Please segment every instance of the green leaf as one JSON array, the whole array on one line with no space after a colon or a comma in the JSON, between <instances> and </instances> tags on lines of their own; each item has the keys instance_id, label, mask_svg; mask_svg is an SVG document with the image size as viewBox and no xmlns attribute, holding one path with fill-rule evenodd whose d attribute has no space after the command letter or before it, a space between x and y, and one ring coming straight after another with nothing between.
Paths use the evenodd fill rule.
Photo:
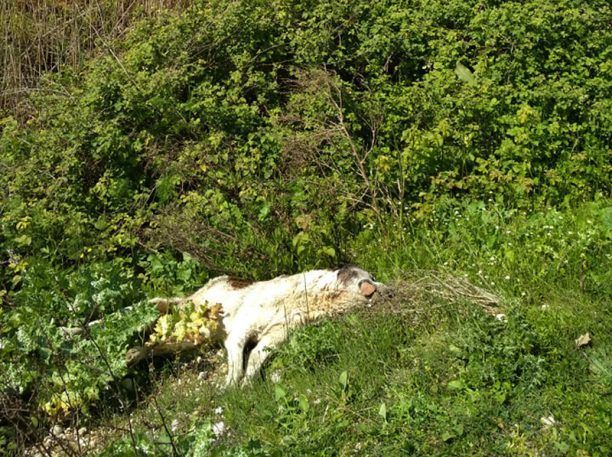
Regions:
<instances>
[{"instance_id":1,"label":"green leaf","mask_svg":"<svg viewBox=\"0 0 612 457\"><path fill-rule=\"evenodd\" d=\"M464 428L462 424L458 424L454 427L455 433L456 431L456 436L462 436L464 432Z\"/></svg>"},{"instance_id":2,"label":"green leaf","mask_svg":"<svg viewBox=\"0 0 612 457\"><path fill-rule=\"evenodd\" d=\"M378 413L378 415L382 417L382 418L386 423L387 419L387 409L385 403L381 403Z\"/></svg>"},{"instance_id":3,"label":"green leaf","mask_svg":"<svg viewBox=\"0 0 612 457\"><path fill-rule=\"evenodd\" d=\"M321 248L319 252L333 258L336 256L336 252L334 248L330 246L326 246L322 248Z\"/></svg>"},{"instance_id":4,"label":"green leaf","mask_svg":"<svg viewBox=\"0 0 612 457\"><path fill-rule=\"evenodd\" d=\"M463 381L461 380L455 380L448 382L448 384L447 385L449 389L457 390L462 389L465 387Z\"/></svg>"},{"instance_id":5,"label":"green leaf","mask_svg":"<svg viewBox=\"0 0 612 457\"><path fill-rule=\"evenodd\" d=\"M271 208L271 206L269 203L265 203L260 210L258 216L258 220L260 221L264 221L269 213Z\"/></svg>"},{"instance_id":6,"label":"green leaf","mask_svg":"<svg viewBox=\"0 0 612 457\"><path fill-rule=\"evenodd\" d=\"M31 244L32 240L30 236L26 235L22 235L14 239L20 246L28 246Z\"/></svg>"},{"instance_id":7,"label":"green leaf","mask_svg":"<svg viewBox=\"0 0 612 457\"><path fill-rule=\"evenodd\" d=\"M285 398L286 396L286 391L281 387L277 385L276 387L275 385L275 400L278 401Z\"/></svg>"},{"instance_id":8,"label":"green leaf","mask_svg":"<svg viewBox=\"0 0 612 457\"><path fill-rule=\"evenodd\" d=\"M348 384L348 375L347 371L343 371L340 375L339 378L339 382L343 388L344 389L346 389Z\"/></svg>"},{"instance_id":9,"label":"green leaf","mask_svg":"<svg viewBox=\"0 0 612 457\"><path fill-rule=\"evenodd\" d=\"M22 280L22 276L20 275L16 275L11 279L11 283L13 287L15 287L19 284L20 284Z\"/></svg>"},{"instance_id":10,"label":"green leaf","mask_svg":"<svg viewBox=\"0 0 612 457\"><path fill-rule=\"evenodd\" d=\"M457 356L461 356L462 352L462 350L458 347L452 344L450 344L449 347L450 352Z\"/></svg>"},{"instance_id":11,"label":"green leaf","mask_svg":"<svg viewBox=\"0 0 612 457\"><path fill-rule=\"evenodd\" d=\"M308 399L305 395L301 395L299 398L299 403L300 409L304 412L308 412L309 410L309 404Z\"/></svg>"},{"instance_id":12,"label":"green leaf","mask_svg":"<svg viewBox=\"0 0 612 457\"><path fill-rule=\"evenodd\" d=\"M184 268L186 267L179 269L177 272L177 278L183 281L187 281L191 278L192 274L192 270L189 268Z\"/></svg>"},{"instance_id":13,"label":"green leaf","mask_svg":"<svg viewBox=\"0 0 612 457\"><path fill-rule=\"evenodd\" d=\"M455 70L455 74L457 75L459 79L471 85L476 85L476 79L472 72L465 66L459 62L457 62Z\"/></svg>"},{"instance_id":14,"label":"green leaf","mask_svg":"<svg viewBox=\"0 0 612 457\"><path fill-rule=\"evenodd\" d=\"M455 437L455 435L447 431L448 432L444 432L441 437L444 442L446 442L450 440Z\"/></svg>"}]
</instances>

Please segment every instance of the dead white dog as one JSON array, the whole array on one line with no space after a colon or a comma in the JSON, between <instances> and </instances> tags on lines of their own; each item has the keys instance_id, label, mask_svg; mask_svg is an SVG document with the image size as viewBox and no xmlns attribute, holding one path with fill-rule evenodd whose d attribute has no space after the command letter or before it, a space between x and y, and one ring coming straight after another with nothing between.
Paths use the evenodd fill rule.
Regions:
<instances>
[{"instance_id":1,"label":"dead white dog","mask_svg":"<svg viewBox=\"0 0 612 457\"><path fill-rule=\"evenodd\" d=\"M290 276L283 276L260 282L243 281L224 276L213 279L191 296L186 298L154 299L160 309L191 302L198 306L210 306L221 304L223 312L224 342L228 359L227 385L247 382L258 372L271 350L286 339L291 329L321 317L342 313L352 308L368 304L372 298L388 291L383 284L376 282L368 272L353 266L348 266L337 270L315 270ZM245 354L245 348L254 347L249 354Z\"/></svg>"}]
</instances>

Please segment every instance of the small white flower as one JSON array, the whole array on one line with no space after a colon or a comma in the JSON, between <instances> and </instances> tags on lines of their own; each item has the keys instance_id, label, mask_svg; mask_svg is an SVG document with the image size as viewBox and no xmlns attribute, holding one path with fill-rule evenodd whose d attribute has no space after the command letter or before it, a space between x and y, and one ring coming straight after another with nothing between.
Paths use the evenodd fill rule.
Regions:
<instances>
[{"instance_id":1,"label":"small white flower","mask_svg":"<svg viewBox=\"0 0 612 457\"><path fill-rule=\"evenodd\" d=\"M546 430L556 425L557 423L553 415L549 415L549 416L540 418L540 421L543 425L543 429Z\"/></svg>"},{"instance_id":2,"label":"small white flower","mask_svg":"<svg viewBox=\"0 0 612 457\"><path fill-rule=\"evenodd\" d=\"M172 432L176 432L178 429L179 425L179 421L176 419L174 419L171 424L171 430Z\"/></svg>"},{"instance_id":3,"label":"small white flower","mask_svg":"<svg viewBox=\"0 0 612 457\"><path fill-rule=\"evenodd\" d=\"M214 409L214 413L217 415L221 415L223 412L223 407L220 406Z\"/></svg>"},{"instance_id":4,"label":"small white flower","mask_svg":"<svg viewBox=\"0 0 612 457\"><path fill-rule=\"evenodd\" d=\"M226 431L226 427L223 421L220 421L212 425L212 431L216 438L218 438L222 436L225 432Z\"/></svg>"},{"instance_id":5,"label":"small white flower","mask_svg":"<svg viewBox=\"0 0 612 457\"><path fill-rule=\"evenodd\" d=\"M495 317L498 321L503 322L507 322L507 319L505 314L501 313L497 314L496 313Z\"/></svg>"},{"instance_id":6,"label":"small white flower","mask_svg":"<svg viewBox=\"0 0 612 457\"><path fill-rule=\"evenodd\" d=\"M511 279L509 275L506 275L504 279L506 280L510 280Z\"/></svg>"},{"instance_id":7,"label":"small white flower","mask_svg":"<svg viewBox=\"0 0 612 457\"><path fill-rule=\"evenodd\" d=\"M275 384L280 382L281 380L281 376L279 372L277 371L273 371L270 376L270 380Z\"/></svg>"}]
</instances>

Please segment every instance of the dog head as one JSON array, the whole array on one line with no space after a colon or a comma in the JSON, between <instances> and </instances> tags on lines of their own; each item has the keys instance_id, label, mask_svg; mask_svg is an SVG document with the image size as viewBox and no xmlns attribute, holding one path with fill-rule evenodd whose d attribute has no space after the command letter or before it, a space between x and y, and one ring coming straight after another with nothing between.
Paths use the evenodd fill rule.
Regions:
<instances>
[{"instance_id":1,"label":"dog head","mask_svg":"<svg viewBox=\"0 0 612 457\"><path fill-rule=\"evenodd\" d=\"M366 271L355 266L347 265L337 271L337 277L338 287L351 293L362 297L368 301L377 298L391 296L392 292L388 287L381 283L375 281L372 275Z\"/></svg>"}]
</instances>

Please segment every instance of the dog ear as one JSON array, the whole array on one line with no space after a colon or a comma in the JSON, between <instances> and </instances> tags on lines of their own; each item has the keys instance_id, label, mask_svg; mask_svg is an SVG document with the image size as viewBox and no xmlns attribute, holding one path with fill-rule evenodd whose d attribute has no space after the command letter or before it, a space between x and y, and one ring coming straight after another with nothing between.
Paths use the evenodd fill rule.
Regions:
<instances>
[{"instance_id":1,"label":"dog ear","mask_svg":"<svg viewBox=\"0 0 612 457\"><path fill-rule=\"evenodd\" d=\"M363 280L359 285L361 294L365 296L365 297L369 297L376 292L377 289L375 285L370 282L366 280Z\"/></svg>"}]
</instances>

